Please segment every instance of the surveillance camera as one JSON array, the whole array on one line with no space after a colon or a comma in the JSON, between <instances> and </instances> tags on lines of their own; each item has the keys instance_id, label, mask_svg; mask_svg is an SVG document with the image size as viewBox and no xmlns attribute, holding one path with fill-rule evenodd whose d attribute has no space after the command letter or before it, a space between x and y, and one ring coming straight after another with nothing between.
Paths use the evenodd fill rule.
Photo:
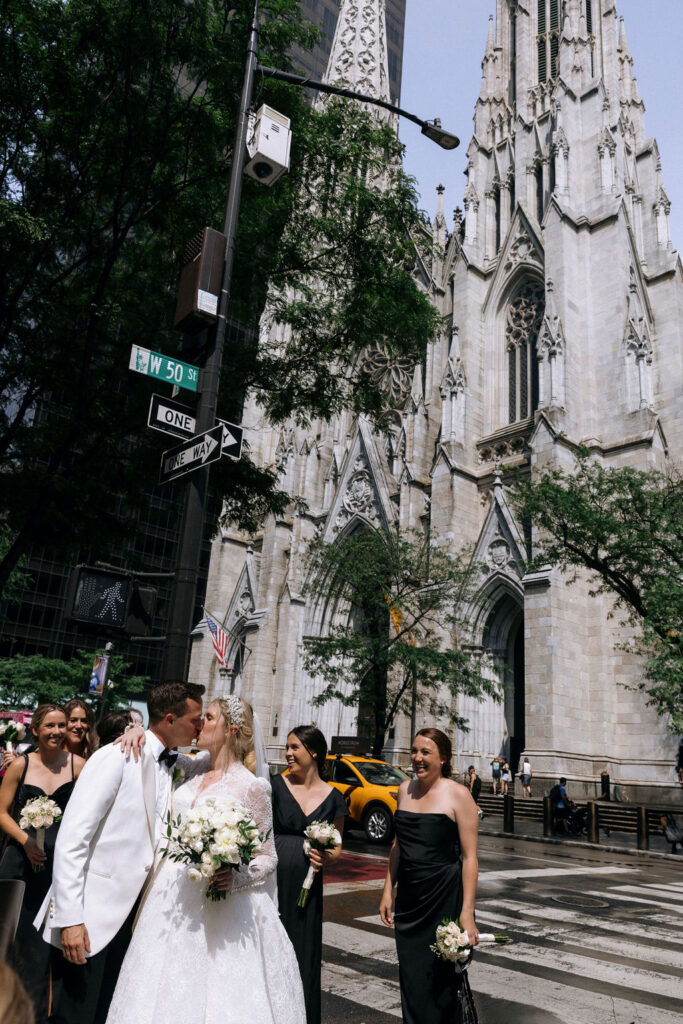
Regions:
<instances>
[{"instance_id":1,"label":"surveillance camera","mask_svg":"<svg viewBox=\"0 0 683 1024\"><path fill-rule=\"evenodd\" d=\"M256 112L249 115L249 132L247 146L249 160L245 168L245 174L266 185L272 185L289 167L291 136L289 119L272 108L264 105Z\"/></svg>"}]
</instances>

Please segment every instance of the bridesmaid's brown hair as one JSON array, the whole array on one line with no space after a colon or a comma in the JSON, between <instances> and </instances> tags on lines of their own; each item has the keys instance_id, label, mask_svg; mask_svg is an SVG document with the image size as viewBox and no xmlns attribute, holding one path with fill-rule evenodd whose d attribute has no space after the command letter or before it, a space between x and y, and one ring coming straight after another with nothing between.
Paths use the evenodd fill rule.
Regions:
<instances>
[{"instance_id":1,"label":"bridesmaid's brown hair","mask_svg":"<svg viewBox=\"0 0 683 1024\"><path fill-rule=\"evenodd\" d=\"M450 740L446 734L440 730L432 727L428 727L417 731L416 736L424 736L432 740L436 745L441 757L446 758L441 767L443 777L450 778L452 774L452 767L451 763L452 753L452 745Z\"/></svg>"}]
</instances>

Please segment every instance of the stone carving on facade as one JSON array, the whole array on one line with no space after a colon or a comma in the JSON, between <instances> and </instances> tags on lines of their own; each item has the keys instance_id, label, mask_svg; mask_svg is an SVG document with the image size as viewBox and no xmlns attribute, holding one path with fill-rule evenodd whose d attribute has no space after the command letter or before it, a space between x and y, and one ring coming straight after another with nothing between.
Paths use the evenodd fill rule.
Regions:
<instances>
[{"instance_id":1,"label":"stone carving on facade","mask_svg":"<svg viewBox=\"0 0 683 1024\"><path fill-rule=\"evenodd\" d=\"M378 4L369 0L352 0L343 8L344 22L338 28L333 47L331 62L326 75L326 81L347 83L353 79L355 89L359 92L388 99L387 59L385 47L385 35L381 21L385 18L384 3Z\"/></svg>"},{"instance_id":2,"label":"stone carving on facade","mask_svg":"<svg viewBox=\"0 0 683 1024\"><path fill-rule=\"evenodd\" d=\"M565 343L562 323L556 308L554 297L554 286L552 280L547 280L546 287L545 310L536 346L539 368L539 407L564 407L565 353Z\"/></svg>"},{"instance_id":3,"label":"stone carving on facade","mask_svg":"<svg viewBox=\"0 0 683 1024\"><path fill-rule=\"evenodd\" d=\"M526 232L522 232L511 244L507 256L505 268L508 272L521 263L532 263L540 266L540 258L537 250L530 236Z\"/></svg>"},{"instance_id":4,"label":"stone carving on facade","mask_svg":"<svg viewBox=\"0 0 683 1024\"><path fill-rule=\"evenodd\" d=\"M414 369L414 363L409 359L391 354L382 342L377 342L367 348L362 360L361 366L362 370L381 391L391 403L400 406L407 400L411 392Z\"/></svg>"},{"instance_id":5,"label":"stone carving on facade","mask_svg":"<svg viewBox=\"0 0 683 1024\"><path fill-rule=\"evenodd\" d=\"M488 566L489 572L502 571L507 567L516 565L515 560L511 558L511 550L509 544L500 533L490 542L487 549L486 560Z\"/></svg>"},{"instance_id":6,"label":"stone carving on facade","mask_svg":"<svg viewBox=\"0 0 683 1024\"><path fill-rule=\"evenodd\" d=\"M287 469L289 459L295 455L295 444L293 430L283 431L278 442L275 455L276 466L279 473L284 473Z\"/></svg>"},{"instance_id":7,"label":"stone carving on facade","mask_svg":"<svg viewBox=\"0 0 683 1024\"><path fill-rule=\"evenodd\" d=\"M653 407L652 363L653 359L653 349L649 325L639 296L635 272L631 266L627 317L623 341L626 361L627 389L627 399L630 411Z\"/></svg>"},{"instance_id":8,"label":"stone carving on facade","mask_svg":"<svg viewBox=\"0 0 683 1024\"><path fill-rule=\"evenodd\" d=\"M341 507L336 517L335 524L335 532L343 528L353 517L358 516L363 518L375 527L380 527L382 522L378 498L375 490L370 472L364 457L360 454L355 461L353 470L347 481L346 488L342 498Z\"/></svg>"},{"instance_id":9,"label":"stone carving on facade","mask_svg":"<svg viewBox=\"0 0 683 1024\"><path fill-rule=\"evenodd\" d=\"M512 458L516 459L525 453L527 445L527 430L510 437L500 439L490 444L485 444L479 448L479 461L483 464L493 464Z\"/></svg>"},{"instance_id":10,"label":"stone carving on facade","mask_svg":"<svg viewBox=\"0 0 683 1024\"><path fill-rule=\"evenodd\" d=\"M449 357L445 374L440 387L440 392L442 400L442 413L441 438L443 442L454 441L464 442L465 424L465 406L466 380L462 360L458 357Z\"/></svg>"}]
</instances>

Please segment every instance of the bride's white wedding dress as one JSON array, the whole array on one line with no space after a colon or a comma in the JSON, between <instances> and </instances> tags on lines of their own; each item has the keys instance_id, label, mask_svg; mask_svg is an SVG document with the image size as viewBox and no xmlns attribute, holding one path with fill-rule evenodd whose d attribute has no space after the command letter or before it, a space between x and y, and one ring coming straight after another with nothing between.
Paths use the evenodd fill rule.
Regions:
<instances>
[{"instance_id":1,"label":"bride's white wedding dress","mask_svg":"<svg viewBox=\"0 0 683 1024\"><path fill-rule=\"evenodd\" d=\"M186 814L192 805L210 797L235 799L248 808L261 833L272 832L250 865L234 873L233 886L226 899L213 902L205 897L206 884L187 879L188 865L165 859L148 892L121 971L106 1024L156 1024L167 1019L194 1024L306 1024L303 992L294 951L279 918L271 893L275 891L276 854L273 834L270 784L264 779L256 777L238 762L216 782L198 794L203 775L195 775L173 793L173 816Z\"/></svg>"}]
</instances>

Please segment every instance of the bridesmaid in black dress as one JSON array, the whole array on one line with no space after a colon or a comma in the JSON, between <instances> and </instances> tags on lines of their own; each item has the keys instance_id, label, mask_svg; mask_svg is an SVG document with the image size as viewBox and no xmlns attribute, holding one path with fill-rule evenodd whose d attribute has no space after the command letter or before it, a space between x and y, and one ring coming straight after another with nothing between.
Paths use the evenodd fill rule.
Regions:
<instances>
[{"instance_id":1,"label":"bridesmaid in black dress","mask_svg":"<svg viewBox=\"0 0 683 1024\"><path fill-rule=\"evenodd\" d=\"M394 926L398 954L403 1016L404 1024L476 1024L476 1015L466 975L453 964L438 958L430 949L436 938L436 930L444 918L459 920L461 928L467 930L472 946L479 942L474 912L478 868L477 859L478 814L473 800L467 788L451 780L451 742L441 730L429 728L417 732L410 757L416 778L400 785L395 823L396 832L380 907L380 915L385 925ZM395 913L392 908L394 885L397 889Z\"/></svg>"},{"instance_id":2,"label":"bridesmaid in black dress","mask_svg":"<svg viewBox=\"0 0 683 1024\"><path fill-rule=\"evenodd\" d=\"M26 887L12 957L16 968L34 1004L37 1023L47 1020L50 948L32 924L51 883L53 853L59 826L58 821L45 831L44 851L40 850L33 835L18 826L23 807L36 797L47 795L64 810L73 790L75 782L85 761L64 749L67 720L64 710L57 704L42 704L33 712L31 728L38 749L17 757L8 768L0 788L0 828L7 834L9 841L0 865L0 878L24 880Z\"/></svg>"},{"instance_id":3,"label":"bridesmaid in black dress","mask_svg":"<svg viewBox=\"0 0 683 1024\"><path fill-rule=\"evenodd\" d=\"M322 871L324 864L337 860L341 854L341 846L325 854L312 850L309 858L303 853L304 829L314 821L333 822L339 833L343 832L343 818L349 813L339 792L325 782L327 745L323 734L313 726L298 726L288 735L286 754L288 774L272 777L273 823L278 862L277 873L279 914L296 953L303 984L308 1024L321 1024L321 981L323 896ZM297 899L310 864L316 868L316 874L305 909L297 907Z\"/></svg>"}]
</instances>

